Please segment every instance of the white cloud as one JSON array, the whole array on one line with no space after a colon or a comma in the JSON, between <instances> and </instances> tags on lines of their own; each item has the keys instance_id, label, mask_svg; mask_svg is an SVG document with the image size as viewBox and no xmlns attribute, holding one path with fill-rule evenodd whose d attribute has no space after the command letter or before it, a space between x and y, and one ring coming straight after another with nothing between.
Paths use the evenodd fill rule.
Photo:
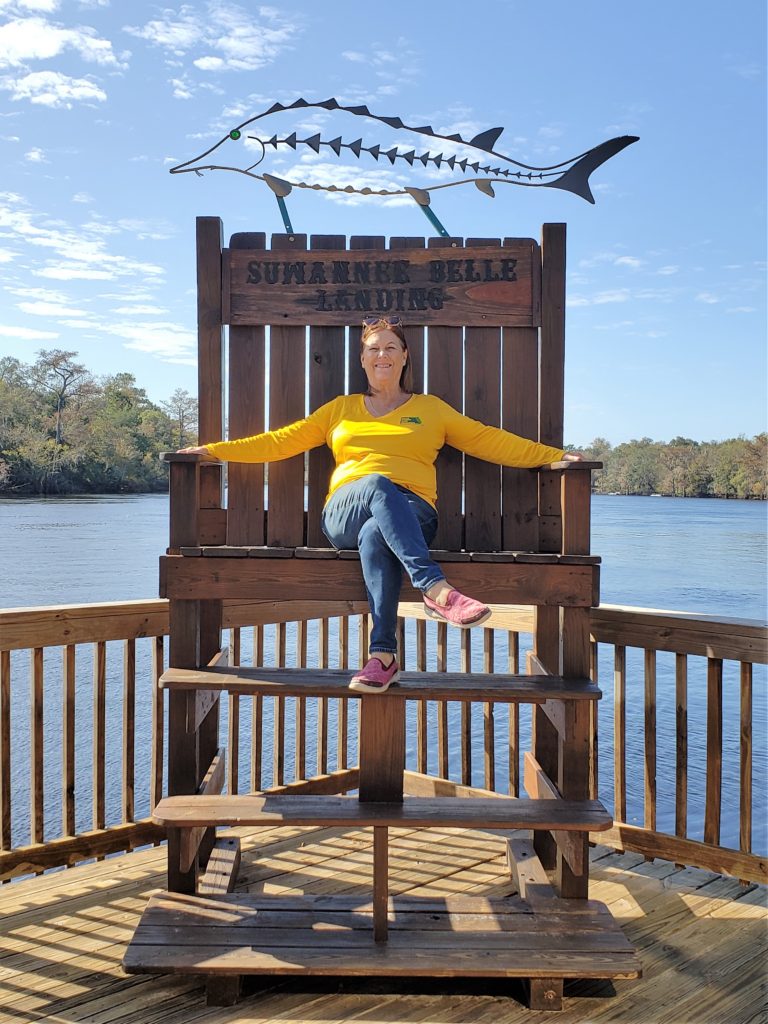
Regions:
<instances>
[{"instance_id":1,"label":"white cloud","mask_svg":"<svg viewBox=\"0 0 768 1024\"><path fill-rule=\"evenodd\" d=\"M0 336L5 337L14 338L20 340L48 340L58 338L59 332L42 331L24 327L12 327L4 325L0 325Z\"/></svg>"},{"instance_id":2,"label":"white cloud","mask_svg":"<svg viewBox=\"0 0 768 1024\"><path fill-rule=\"evenodd\" d=\"M89 102L93 101L104 102L107 98L106 93L92 80L71 78L59 72L47 71L30 73L18 79L7 78L0 81L0 88L12 92L12 100L28 100L32 103L51 107L71 109L74 102Z\"/></svg>"},{"instance_id":3,"label":"white cloud","mask_svg":"<svg viewBox=\"0 0 768 1024\"><path fill-rule=\"evenodd\" d=\"M36 316L59 317L63 316L72 317L82 317L87 316L87 312L83 310L69 307L58 302L46 301L41 300L34 302L24 302L18 303L18 308L23 312Z\"/></svg>"},{"instance_id":4,"label":"white cloud","mask_svg":"<svg viewBox=\"0 0 768 1024\"><path fill-rule=\"evenodd\" d=\"M160 18L151 20L142 26L125 26L126 32L164 50L169 65L179 67L179 59L194 54L192 63L199 70L207 72L257 70L273 62L299 32L299 25L286 19L280 11L269 7L260 7L256 16L246 9L226 0L208 0L206 17L190 5L182 5L178 11L166 10ZM176 90L183 80L177 77L172 81ZM183 94L190 88L187 83L178 98L189 98Z\"/></svg>"},{"instance_id":5,"label":"white cloud","mask_svg":"<svg viewBox=\"0 0 768 1024\"><path fill-rule=\"evenodd\" d=\"M729 314L751 313L755 312L755 308L748 306L740 306L736 307L730 308L725 311Z\"/></svg>"},{"instance_id":6,"label":"white cloud","mask_svg":"<svg viewBox=\"0 0 768 1024\"><path fill-rule=\"evenodd\" d=\"M363 63L369 60L369 57L360 52L354 51L343 51L341 56L347 60L357 63Z\"/></svg>"},{"instance_id":7,"label":"white cloud","mask_svg":"<svg viewBox=\"0 0 768 1024\"><path fill-rule=\"evenodd\" d=\"M695 298L697 302L701 302L707 304L716 304L721 301L719 297L708 291L704 291L697 294Z\"/></svg>"},{"instance_id":8,"label":"white cloud","mask_svg":"<svg viewBox=\"0 0 768 1024\"><path fill-rule=\"evenodd\" d=\"M31 60L48 60L70 49L76 50L83 60L105 66L124 69L127 65L116 56L109 41L98 36L93 28L86 26L64 28L54 25L42 18L15 18L0 27L0 66L11 67L21 67Z\"/></svg>"},{"instance_id":9,"label":"white cloud","mask_svg":"<svg viewBox=\"0 0 768 1024\"><path fill-rule=\"evenodd\" d=\"M632 269L638 269L643 266L645 261L635 257L629 256L620 256L615 259L614 265L619 266L626 266Z\"/></svg>"},{"instance_id":10,"label":"white cloud","mask_svg":"<svg viewBox=\"0 0 768 1024\"><path fill-rule=\"evenodd\" d=\"M149 305L130 305L116 308L112 311L117 315L126 315L130 316L137 315L161 315L166 314L170 311L167 308Z\"/></svg>"},{"instance_id":11,"label":"white cloud","mask_svg":"<svg viewBox=\"0 0 768 1024\"><path fill-rule=\"evenodd\" d=\"M665 265L657 270L657 274L664 276L670 276L675 274L679 272L679 266L675 265Z\"/></svg>"},{"instance_id":12,"label":"white cloud","mask_svg":"<svg viewBox=\"0 0 768 1024\"><path fill-rule=\"evenodd\" d=\"M0 11L12 7L18 10L26 10L45 13L52 13L57 10L60 4L60 0L0 0Z\"/></svg>"},{"instance_id":13,"label":"white cloud","mask_svg":"<svg viewBox=\"0 0 768 1024\"><path fill-rule=\"evenodd\" d=\"M72 202L80 204L89 204L93 202L93 197L89 193L85 192L78 192L72 196Z\"/></svg>"},{"instance_id":14,"label":"white cloud","mask_svg":"<svg viewBox=\"0 0 768 1024\"><path fill-rule=\"evenodd\" d=\"M196 360L197 338L194 332L173 322L151 322L146 324L122 323L110 323L101 325L102 332L124 339L125 347L154 355L164 361L195 366Z\"/></svg>"},{"instance_id":15,"label":"white cloud","mask_svg":"<svg viewBox=\"0 0 768 1024\"><path fill-rule=\"evenodd\" d=\"M7 263L11 262L15 259L18 254L8 249L0 248L0 263Z\"/></svg>"},{"instance_id":16,"label":"white cloud","mask_svg":"<svg viewBox=\"0 0 768 1024\"><path fill-rule=\"evenodd\" d=\"M96 270L75 266L62 266L48 267L33 271L35 276L55 280L113 280L117 275L111 271Z\"/></svg>"},{"instance_id":17,"label":"white cloud","mask_svg":"<svg viewBox=\"0 0 768 1024\"><path fill-rule=\"evenodd\" d=\"M32 163L47 163L49 162L46 157L43 150L37 147L34 147L24 155L25 160Z\"/></svg>"}]
</instances>

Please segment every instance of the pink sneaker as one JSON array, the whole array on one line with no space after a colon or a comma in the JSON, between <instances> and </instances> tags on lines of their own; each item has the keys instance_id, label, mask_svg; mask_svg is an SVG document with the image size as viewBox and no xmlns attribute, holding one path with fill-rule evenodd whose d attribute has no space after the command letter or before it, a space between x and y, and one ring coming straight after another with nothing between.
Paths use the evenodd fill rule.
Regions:
<instances>
[{"instance_id":1,"label":"pink sneaker","mask_svg":"<svg viewBox=\"0 0 768 1024\"><path fill-rule=\"evenodd\" d=\"M361 671L355 674L348 685L351 690L364 693L380 693L384 692L399 679L399 668L395 658L386 668L378 657L372 656Z\"/></svg>"},{"instance_id":2,"label":"pink sneaker","mask_svg":"<svg viewBox=\"0 0 768 1024\"><path fill-rule=\"evenodd\" d=\"M431 618L444 621L461 628L467 628L477 626L486 621L491 616L491 609L477 600L468 597L454 589L449 592L446 605L442 607L423 593L423 599L426 609L426 614Z\"/></svg>"}]
</instances>

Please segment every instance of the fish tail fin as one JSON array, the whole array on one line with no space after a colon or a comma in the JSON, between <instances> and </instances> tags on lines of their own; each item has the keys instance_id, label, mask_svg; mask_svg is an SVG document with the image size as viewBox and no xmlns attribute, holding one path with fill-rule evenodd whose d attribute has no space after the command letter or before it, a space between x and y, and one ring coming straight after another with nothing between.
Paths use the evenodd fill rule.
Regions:
<instances>
[{"instance_id":1,"label":"fish tail fin","mask_svg":"<svg viewBox=\"0 0 768 1024\"><path fill-rule=\"evenodd\" d=\"M558 188L574 193L592 204L596 203L589 184L589 178L592 172L609 159L628 146L637 141L639 137L633 136L622 136L605 142L597 146L584 155L558 178L554 181L547 183L549 187Z\"/></svg>"}]
</instances>

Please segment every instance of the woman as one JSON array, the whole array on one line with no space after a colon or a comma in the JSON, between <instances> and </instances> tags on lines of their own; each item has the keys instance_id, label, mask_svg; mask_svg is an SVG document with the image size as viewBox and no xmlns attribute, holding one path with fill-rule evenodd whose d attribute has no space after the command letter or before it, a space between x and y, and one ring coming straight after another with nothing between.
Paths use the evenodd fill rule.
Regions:
<instances>
[{"instance_id":1,"label":"woman","mask_svg":"<svg viewBox=\"0 0 768 1024\"><path fill-rule=\"evenodd\" d=\"M267 462L288 458L327 442L336 462L322 516L322 529L335 548L358 549L373 623L366 666L351 678L350 689L367 693L383 692L400 677L396 656L396 620L403 568L422 595L427 616L464 628L481 624L490 616L490 608L450 587L441 568L429 556L429 546L437 531L435 459L445 442L475 457L503 465L530 468L562 459L579 460L582 456L531 441L465 417L435 395L413 395L406 337L400 317L369 317L364 320L359 357L369 383L365 395L340 396L298 422L252 437L182 449L236 462Z\"/></svg>"}]
</instances>

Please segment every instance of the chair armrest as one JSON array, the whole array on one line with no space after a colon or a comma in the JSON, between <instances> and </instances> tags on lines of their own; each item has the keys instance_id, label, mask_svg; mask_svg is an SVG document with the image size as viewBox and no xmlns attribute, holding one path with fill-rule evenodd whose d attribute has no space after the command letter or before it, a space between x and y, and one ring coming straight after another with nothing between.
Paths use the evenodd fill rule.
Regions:
<instances>
[{"instance_id":1,"label":"chair armrest","mask_svg":"<svg viewBox=\"0 0 768 1024\"><path fill-rule=\"evenodd\" d=\"M540 466L535 468L534 472L549 471L564 471L587 470L595 470L603 468L603 462L581 460L583 461L560 461Z\"/></svg>"},{"instance_id":2,"label":"chair armrest","mask_svg":"<svg viewBox=\"0 0 768 1024\"><path fill-rule=\"evenodd\" d=\"M204 454L188 452L180 452L164 452L160 453L160 460L169 463L207 463L218 464L222 461L208 454Z\"/></svg>"}]
</instances>

